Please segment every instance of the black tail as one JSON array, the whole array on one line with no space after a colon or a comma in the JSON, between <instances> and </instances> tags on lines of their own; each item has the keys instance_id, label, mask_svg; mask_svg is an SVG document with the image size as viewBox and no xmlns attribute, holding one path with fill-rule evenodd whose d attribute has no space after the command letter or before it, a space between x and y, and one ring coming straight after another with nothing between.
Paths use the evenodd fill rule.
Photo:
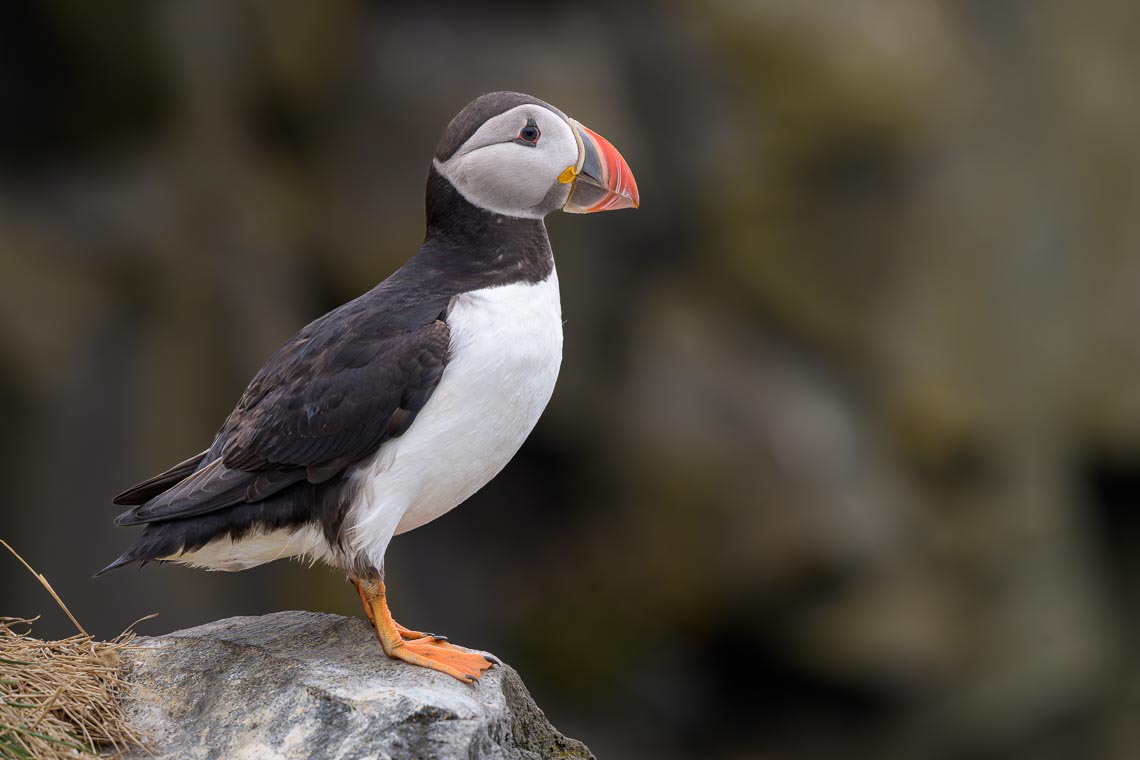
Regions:
<instances>
[{"instance_id":1,"label":"black tail","mask_svg":"<svg viewBox=\"0 0 1140 760\"><path fill-rule=\"evenodd\" d=\"M129 550L102 569L94 574L93 578L97 578L108 572L125 566L136 561L145 564L146 560L134 555L133 551Z\"/></svg>"},{"instance_id":2,"label":"black tail","mask_svg":"<svg viewBox=\"0 0 1140 760\"><path fill-rule=\"evenodd\" d=\"M112 500L115 504L136 506L141 505L160 495L184 480L195 472L210 450L207 450L185 460L166 471L147 480L121 493ZM123 554L111 563L96 573L93 577L97 578L110 571L138 561L141 566L154 556L146 552L151 547L142 541L141 537Z\"/></svg>"}]
</instances>

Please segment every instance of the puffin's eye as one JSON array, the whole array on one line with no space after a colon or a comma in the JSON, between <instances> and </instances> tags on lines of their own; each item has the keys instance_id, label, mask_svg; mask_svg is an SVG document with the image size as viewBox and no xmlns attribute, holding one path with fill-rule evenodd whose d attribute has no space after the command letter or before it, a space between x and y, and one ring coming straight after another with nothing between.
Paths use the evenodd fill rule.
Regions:
<instances>
[{"instance_id":1,"label":"puffin's eye","mask_svg":"<svg viewBox=\"0 0 1140 760\"><path fill-rule=\"evenodd\" d=\"M518 136L515 140L516 143L535 147L541 135L541 133L534 118L528 118L525 126L520 131Z\"/></svg>"}]
</instances>

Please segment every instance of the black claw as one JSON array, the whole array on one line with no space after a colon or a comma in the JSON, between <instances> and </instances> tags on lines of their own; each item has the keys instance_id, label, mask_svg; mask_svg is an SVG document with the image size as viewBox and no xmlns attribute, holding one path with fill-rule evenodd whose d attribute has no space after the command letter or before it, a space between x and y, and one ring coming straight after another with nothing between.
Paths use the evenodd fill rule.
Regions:
<instances>
[{"instance_id":1,"label":"black claw","mask_svg":"<svg viewBox=\"0 0 1140 760\"><path fill-rule=\"evenodd\" d=\"M486 660L494 665L501 666L502 664L500 660L492 655L484 654L483 656L485 660Z\"/></svg>"},{"instance_id":2,"label":"black claw","mask_svg":"<svg viewBox=\"0 0 1140 760\"><path fill-rule=\"evenodd\" d=\"M468 683L470 684L474 684L477 682L478 678L477 676L470 674L466 674L468 679L469 679Z\"/></svg>"},{"instance_id":3,"label":"black claw","mask_svg":"<svg viewBox=\"0 0 1140 760\"><path fill-rule=\"evenodd\" d=\"M435 640L438 641L448 642L449 641L446 636L433 634L427 634Z\"/></svg>"}]
</instances>

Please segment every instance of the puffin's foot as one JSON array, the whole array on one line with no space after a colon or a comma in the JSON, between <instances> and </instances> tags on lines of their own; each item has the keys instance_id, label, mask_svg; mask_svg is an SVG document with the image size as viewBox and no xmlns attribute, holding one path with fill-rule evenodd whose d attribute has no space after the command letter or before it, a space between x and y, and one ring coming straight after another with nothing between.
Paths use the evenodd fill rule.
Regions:
<instances>
[{"instance_id":1,"label":"puffin's foot","mask_svg":"<svg viewBox=\"0 0 1140 760\"><path fill-rule=\"evenodd\" d=\"M406 628L397 622L393 621L398 632L404 640L429 639L440 642L444 642L448 641L447 637L438 634L415 631Z\"/></svg>"},{"instance_id":2,"label":"puffin's foot","mask_svg":"<svg viewBox=\"0 0 1140 760\"><path fill-rule=\"evenodd\" d=\"M393 624L400 635L403 639L408 640L430 638L436 641L448 641L447 637L438 634L421 632L412 630L405 627L393 620ZM358 581L354 579L350 579L359 594L364 610L369 621L375 626L375 621L372 606L364 587L366 581Z\"/></svg>"},{"instance_id":3,"label":"puffin's foot","mask_svg":"<svg viewBox=\"0 0 1140 760\"><path fill-rule=\"evenodd\" d=\"M472 684L479 679L483 671L491 668L493 664L488 656L467 650L444 641L439 641L429 636L417 639L403 640L390 650L381 642L385 652L389 657L402 660L411 664L429 668L449 675L465 683Z\"/></svg>"},{"instance_id":4,"label":"puffin's foot","mask_svg":"<svg viewBox=\"0 0 1140 760\"><path fill-rule=\"evenodd\" d=\"M489 669L495 663L487 656L469 651L447 642L445 638L408 629L393 620L386 603L386 590L383 582L376 578L362 580L352 579L361 598L367 616L372 623L384 653L391 658L439 671L470 685L479 679L483 671Z\"/></svg>"}]
</instances>

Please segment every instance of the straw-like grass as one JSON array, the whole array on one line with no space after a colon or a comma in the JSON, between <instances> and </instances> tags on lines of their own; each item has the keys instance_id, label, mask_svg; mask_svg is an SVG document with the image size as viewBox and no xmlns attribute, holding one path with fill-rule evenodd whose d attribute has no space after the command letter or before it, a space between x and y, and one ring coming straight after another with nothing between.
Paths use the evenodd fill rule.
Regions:
<instances>
[{"instance_id":1,"label":"straw-like grass","mask_svg":"<svg viewBox=\"0 0 1140 760\"><path fill-rule=\"evenodd\" d=\"M131 746L142 746L142 739L128 724L121 700L129 688L120 665L119 654L131 645L135 633L129 629L111 641L96 641L77 622L43 576L36 573L5 542L0 541L44 586L80 631L73 637L55 641L45 641L30 636L30 628L35 619L0 617L0 760L14 760L70 758L121 753Z\"/></svg>"}]
</instances>

